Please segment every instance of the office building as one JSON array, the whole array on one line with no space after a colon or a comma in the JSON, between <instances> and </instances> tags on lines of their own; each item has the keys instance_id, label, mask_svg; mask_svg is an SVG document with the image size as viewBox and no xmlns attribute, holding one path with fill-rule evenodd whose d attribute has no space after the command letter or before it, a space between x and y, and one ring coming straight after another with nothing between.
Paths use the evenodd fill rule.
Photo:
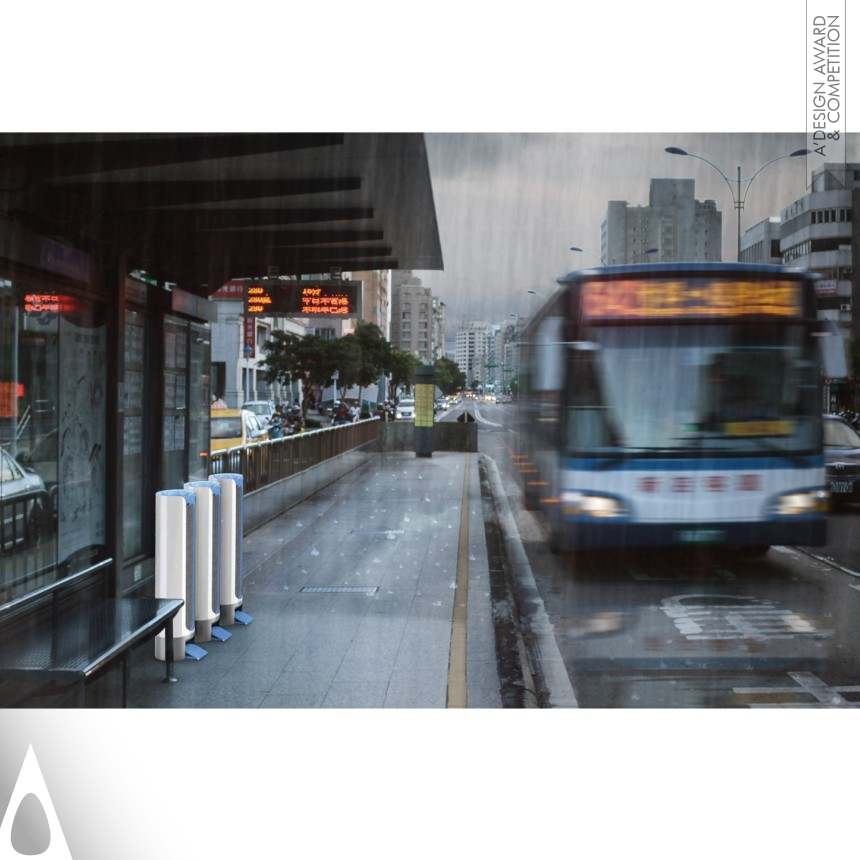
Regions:
<instances>
[{"instance_id":1,"label":"office building","mask_svg":"<svg viewBox=\"0 0 860 860\"><path fill-rule=\"evenodd\" d=\"M782 228L782 223L780 217L770 217L763 220L745 232L741 239L741 249L740 258L741 262L750 263L778 265L782 264L782 255L780 247Z\"/></svg>"},{"instance_id":2,"label":"office building","mask_svg":"<svg viewBox=\"0 0 860 860\"><path fill-rule=\"evenodd\" d=\"M809 192L783 209L780 245L784 264L811 269L821 277L815 286L818 318L835 321L846 337L858 338L858 325L853 316L853 309L857 295L857 278L853 264L853 248L857 243L857 230L853 202L860 187L860 163L826 163L813 172Z\"/></svg>"},{"instance_id":3,"label":"office building","mask_svg":"<svg viewBox=\"0 0 860 860\"><path fill-rule=\"evenodd\" d=\"M695 199L694 179L651 179L648 206L631 206L625 201L609 201L601 223L601 259L607 265L645 262L716 261L721 260L722 216L713 200L699 201Z\"/></svg>"},{"instance_id":4,"label":"office building","mask_svg":"<svg viewBox=\"0 0 860 860\"><path fill-rule=\"evenodd\" d=\"M422 285L421 279L408 272L393 272L392 277L390 342L399 349L414 355L429 365L444 354L445 316L445 305L432 295L431 289Z\"/></svg>"}]
</instances>

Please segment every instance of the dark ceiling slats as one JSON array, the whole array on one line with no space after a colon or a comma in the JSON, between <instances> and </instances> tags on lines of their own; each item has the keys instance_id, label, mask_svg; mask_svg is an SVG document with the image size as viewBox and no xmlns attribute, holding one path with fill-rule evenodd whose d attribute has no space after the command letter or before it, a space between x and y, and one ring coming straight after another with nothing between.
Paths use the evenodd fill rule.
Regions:
<instances>
[{"instance_id":1,"label":"dark ceiling slats","mask_svg":"<svg viewBox=\"0 0 860 860\"><path fill-rule=\"evenodd\" d=\"M266 154L341 145L344 140L344 134L226 134L78 135L13 133L0 137L0 165L45 179L56 179L109 171Z\"/></svg>"},{"instance_id":2,"label":"dark ceiling slats","mask_svg":"<svg viewBox=\"0 0 860 860\"><path fill-rule=\"evenodd\" d=\"M282 274L317 274L339 266L343 271L394 268L442 268L441 252L423 134L250 133L246 134L58 134L0 133L0 215L92 253L124 253L131 268L144 268L203 296L220 287L219 279L265 274L268 266L278 266Z\"/></svg>"},{"instance_id":3,"label":"dark ceiling slats","mask_svg":"<svg viewBox=\"0 0 860 860\"><path fill-rule=\"evenodd\" d=\"M116 182L112 181L42 185L28 196L28 205L37 210L61 212L67 211L78 212L85 208L109 211L126 211L147 210L155 207L178 206L307 195L360 190L362 181L357 177L319 177L284 180L213 180Z\"/></svg>"},{"instance_id":4,"label":"dark ceiling slats","mask_svg":"<svg viewBox=\"0 0 860 860\"><path fill-rule=\"evenodd\" d=\"M93 225L90 230L104 236L131 236L145 232L151 236L181 233L207 233L214 230L237 230L255 228L277 227L278 225L361 220L372 219L374 215L373 208L345 207L330 207L283 209L272 209L260 207L236 209L215 209L163 210L143 212L102 212L92 216L101 222Z\"/></svg>"}]
</instances>

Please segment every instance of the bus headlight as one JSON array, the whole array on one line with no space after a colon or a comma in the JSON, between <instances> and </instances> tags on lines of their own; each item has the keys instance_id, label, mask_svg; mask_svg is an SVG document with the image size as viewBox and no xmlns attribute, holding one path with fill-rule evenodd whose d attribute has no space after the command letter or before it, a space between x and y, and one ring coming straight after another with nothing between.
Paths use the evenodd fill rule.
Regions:
<instances>
[{"instance_id":1,"label":"bus headlight","mask_svg":"<svg viewBox=\"0 0 860 860\"><path fill-rule=\"evenodd\" d=\"M774 513L780 516L800 516L828 512L829 495L823 490L813 490L789 493L777 497L773 507Z\"/></svg>"},{"instance_id":2,"label":"bus headlight","mask_svg":"<svg viewBox=\"0 0 860 860\"><path fill-rule=\"evenodd\" d=\"M611 497L577 492L563 492L560 501L564 516L583 516L595 518L614 518L626 516L628 512L622 503L617 499Z\"/></svg>"}]
</instances>

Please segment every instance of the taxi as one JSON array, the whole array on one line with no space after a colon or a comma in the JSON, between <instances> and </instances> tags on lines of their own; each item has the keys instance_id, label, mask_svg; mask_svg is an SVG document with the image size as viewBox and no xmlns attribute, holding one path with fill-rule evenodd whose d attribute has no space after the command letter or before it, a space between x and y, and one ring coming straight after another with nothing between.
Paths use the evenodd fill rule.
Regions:
<instances>
[{"instance_id":1,"label":"taxi","mask_svg":"<svg viewBox=\"0 0 860 860\"><path fill-rule=\"evenodd\" d=\"M216 452L267 440L269 436L267 428L263 426L258 416L253 411L242 409L212 409L210 415L210 452Z\"/></svg>"}]
</instances>

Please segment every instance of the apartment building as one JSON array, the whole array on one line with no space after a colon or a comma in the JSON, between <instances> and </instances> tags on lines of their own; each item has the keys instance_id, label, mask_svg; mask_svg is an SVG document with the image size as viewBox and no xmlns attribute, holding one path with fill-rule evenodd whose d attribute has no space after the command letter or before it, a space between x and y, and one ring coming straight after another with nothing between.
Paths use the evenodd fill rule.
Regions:
<instances>
[{"instance_id":1,"label":"apartment building","mask_svg":"<svg viewBox=\"0 0 860 860\"><path fill-rule=\"evenodd\" d=\"M720 261L722 254L722 215L713 200L699 201L695 199L695 181L691 179L651 179L648 206L631 206L625 201L609 201L601 223L601 258L606 265L643 262Z\"/></svg>"},{"instance_id":2,"label":"apartment building","mask_svg":"<svg viewBox=\"0 0 860 860\"><path fill-rule=\"evenodd\" d=\"M785 264L811 269L821 277L816 285L817 311L819 318L835 321L846 337L857 338L860 334L860 322L853 313L858 294L857 277L853 263L854 253L858 243L855 205L860 189L860 163L826 163L813 172L809 192L782 210L780 244L782 260Z\"/></svg>"},{"instance_id":3,"label":"apartment building","mask_svg":"<svg viewBox=\"0 0 860 860\"><path fill-rule=\"evenodd\" d=\"M445 319L445 304L433 296L430 288L422 285L421 279L408 272L393 272L391 283L391 320L389 340L398 349L413 354L426 363L431 364L444 355Z\"/></svg>"}]
</instances>

